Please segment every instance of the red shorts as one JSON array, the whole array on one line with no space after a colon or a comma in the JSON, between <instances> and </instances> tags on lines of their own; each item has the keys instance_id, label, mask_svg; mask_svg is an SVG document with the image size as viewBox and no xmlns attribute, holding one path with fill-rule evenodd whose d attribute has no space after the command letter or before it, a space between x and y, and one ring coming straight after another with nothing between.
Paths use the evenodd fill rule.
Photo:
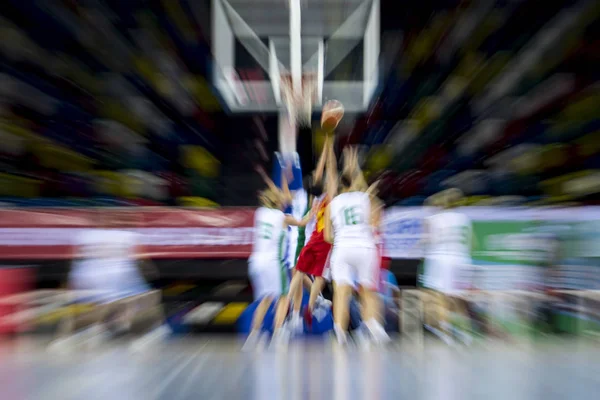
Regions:
<instances>
[{"instance_id":1,"label":"red shorts","mask_svg":"<svg viewBox=\"0 0 600 400\"><path fill-rule=\"evenodd\" d=\"M323 274L330 250L331 250L332 245L324 241L315 241L313 242L309 241L302 250L297 261L296 268L297 270L306 274L321 277Z\"/></svg>"}]
</instances>

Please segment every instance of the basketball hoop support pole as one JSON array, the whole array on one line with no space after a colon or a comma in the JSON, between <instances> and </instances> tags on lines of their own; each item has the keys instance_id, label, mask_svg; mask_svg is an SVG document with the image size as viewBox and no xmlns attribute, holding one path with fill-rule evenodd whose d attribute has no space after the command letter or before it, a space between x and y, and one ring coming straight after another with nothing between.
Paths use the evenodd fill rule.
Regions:
<instances>
[{"instance_id":1,"label":"basketball hoop support pole","mask_svg":"<svg viewBox=\"0 0 600 400\"><path fill-rule=\"evenodd\" d=\"M284 109L279 111L278 122L278 131L279 149L282 155L286 156L293 154L296 150L296 145L297 127L295 121L290 118L288 111Z\"/></svg>"},{"instance_id":2,"label":"basketball hoop support pole","mask_svg":"<svg viewBox=\"0 0 600 400\"><path fill-rule=\"evenodd\" d=\"M290 66L292 78L293 89L296 95L302 92L302 62L301 39L301 0L289 0L290 30Z\"/></svg>"}]
</instances>

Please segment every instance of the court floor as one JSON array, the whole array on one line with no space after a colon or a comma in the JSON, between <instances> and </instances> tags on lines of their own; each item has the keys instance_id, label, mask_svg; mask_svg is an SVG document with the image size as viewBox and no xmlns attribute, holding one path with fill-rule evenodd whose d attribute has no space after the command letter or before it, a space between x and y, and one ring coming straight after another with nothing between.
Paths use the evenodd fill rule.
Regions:
<instances>
[{"instance_id":1,"label":"court floor","mask_svg":"<svg viewBox=\"0 0 600 400\"><path fill-rule=\"evenodd\" d=\"M258 400L301 399L369 400L388 399L512 399L596 399L600 390L600 346L591 342L499 343L478 344L468 349L451 348L434 341L427 341L421 349L407 342L398 342L388 348L368 351L339 349L328 342L305 342L291 344L287 351L268 351L257 353L240 353L241 342L235 338L201 337L171 340L144 353L132 354L124 344L109 344L95 350L56 354L46 352L37 341L21 339L0 344L0 385L3 399L129 399L254 399Z\"/></svg>"}]
</instances>

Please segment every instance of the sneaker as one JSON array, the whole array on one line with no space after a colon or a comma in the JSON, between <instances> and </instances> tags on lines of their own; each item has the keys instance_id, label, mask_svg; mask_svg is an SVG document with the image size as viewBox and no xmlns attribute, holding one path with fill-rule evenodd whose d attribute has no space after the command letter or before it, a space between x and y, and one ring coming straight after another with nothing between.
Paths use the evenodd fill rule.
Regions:
<instances>
[{"instance_id":1,"label":"sneaker","mask_svg":"<svg viewBox=\"0 0 600 400\"><path fill-rule=\"evenodd\" d=\"M290 333L286 328L282 328L273 333L271 340L270 349L279 350L287 348L289 341L290 337Z\"/></svg>"},{"instance_id":2,"label":"sneaker","mask_svg":"<svg viewBox=\"0 0 600 400\"><path fill-rule=\"evenodd\" d=\"M370 334L368 330L364 326L360 326L360 327L354 330L352 334L353 335L353 339L357 347L363 350L370 350L372 346L372 339Z\"/></svg>"},{"instance_id":3,"label":"sneaker","mask_svg":"<svg viewBox=\"0 0 600 400\"><path fill-rule=\"evenodd\" d=\"M348 344L348 336L347 332L339 332L334 330L333 337L335 338L335 342L340 346L346 347Z\"/></svg>"},{"instance_id":4,"label":"sneaker","mask_svg":"<svg viewBox=\"0 0 600 400\"><path fill-rule=\"evenodd\" d=\"M291 334L295 336L304 334L304 321L302 317L298 315L294 315L290 318L289 325L289 330Z\"/></svg>"},{"instance_id":5,"label":"sneaker","mask_svg":"<svg viewBox=\"0 0 600 400\"><path fill-rule=\"evenodd\" d=\"M249 352L258 349L262 337L261 332L258 332L254 331L250 333L243 346L242 349L243 352Z\"/></svg>"},{"instance_id":6,"label":"sneaker","mask_svg":"<svg viewBox=\"0 0 600 400\"><path fill-rule=\"evenodd\" d=\"M317 298L316 303L315 305L319 307L331 308L332 307L332 303L331 301L326 299L321 295L318 297Z\"/></svg>"}]
</instances>

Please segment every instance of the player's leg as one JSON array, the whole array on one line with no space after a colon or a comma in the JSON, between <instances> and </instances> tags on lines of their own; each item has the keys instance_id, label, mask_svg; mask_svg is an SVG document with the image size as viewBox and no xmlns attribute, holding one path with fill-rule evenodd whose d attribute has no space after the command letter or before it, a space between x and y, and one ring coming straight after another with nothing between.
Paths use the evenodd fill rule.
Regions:
<instances>
[{"instance_id":1,"label":"player's leg","mask_svg":"<svg viewBox=\"0 0 600 400\"><path fill-rule=\"evenodd\" d=\"M147 321L152 329L165 325L166 321L166 314L162 302L162 293L158 290L149 290L136 296L136 300L134 304L132 304L128 311L134 314L131 321L135 324L139 321Z\"/></svg>"},{"instance_id":2,"label":"player's leg","mask_svg":"<svg viewBox=\"0 0 600 400\"><path fill-rule=\"evenodd\" d=\"M334 282L334 295L333 306L334 330L339 344L345 344L347 341L347 333L350 317L349 311L350 301L352 296L353 286L345 282Z\"/></svg>"},{"instance_id":3,"label":"player's leg","mask_svg":"<svg viewBox=\"0 0 600 400\"><path fill-rule=\"evenodd\" d=\"M295 332L299 332L302 328L302 321L300 315L300 313L303 295L303 287L302 283L304 278L308 278L302 271L296 271L292 278L287 298L289 301L287 302L289 311L289 302L291 301L292 305L291 320L291 327ZM279 318L276 317L276 321L282 324L276 328L281 328L287 314L287 309L286 313L280 312Z\"/></svg>"},{"instance_id":4,"label":"player's leg","mask_svg":"<svg viewBox=\"0 0 600 400\"><path fill-rule=\"evenodd\" d=\"M254 313L252 320L251 327L251 331L242 349L244 351L252 350L257 347L261 339L263 325L266 314L274 300L272 296L264 296L260 301Z\"/></svg>"},{"instance_id":5,"label":"player's leg","mask_svg":"<svg viewBox=\"0 0 600 400\"><path fill-rule=\"evenodd\" d=\"M290 307L289 300L289 296L280 296L276 304L275 323L275 327L271 343L272 347L286 347L289 340L290 334L288 330L283 328L284 323L288 312Z\"/></svg>"},{"instance_id":6,"label":"player's leg","mask_svg":"<svg viewBox=\"0 0 600 400\"><path fill-rule=\"evenodd\" d=\"M102 322L104 313L101 305L94 304L90 309L83 313L76 312L73 306L79 303L76 302L68 307L65 313L60 320L58 324L54 339L50 344L50 349L60 349L63 345L68 345L79 344L83 341L98 333Z\"/></svg>"},{"instance_id":7,"label":"player's leg","mask_svg":"<svg viewBox=\"0 0 600 400\"><path fill-rule=\"evenodd\" d=\"M282 328L286 317L289 310L290 302L288 296L281 296L277 303L274 325L275 331L277 331Z\"/></svg>"},{"instance_id":8,"label":"player's leg","mask_svg":"<svg viewBox=\"0 0 600 400\"><path fill-rule=\"evenodd\" d=\"M325 275L329 275L329 265L330 261L331 245L323 243L319 248L315 249L314 256L313 269L312 273L315 278L310 290L310 294L308 306L308 310L312 313L315 307L318 298L325 287L326 283Z\"/></svg>"},{"instance_id":9,"label":"player's leg","mask_svg":"<svg viewBox=\"0 0 600 400\"><path fill-rule=\"evenodd\" d=\"M439 256L434 256L425 258L424 267L424 289L426 293L425 312L425 323L428 328L443 340L447 342L450 340L450 334L448 322L448 306L445 294L447 277L445 271L444 258Z\"/></svg>"},{"instance_id":10,"label":"player's leg","mask_svg":"<svg viewBox=\"0 0 600 400\"><path fill-rule=\"evenodd\" d=\"M470 344L472 340L471 331L472 333L471 320L468 310L466 294L471 285L471 278L468 272L470 263L466 260L449 258L446 264L446 289L445 294L447 311L446 312L447 318L446 322L447 326L447 330L451 333L453 337L466 344Z\"/></svg>"},{"instance_id":11,"label":"player's leg","mask_svg":"<svg viewBox=\"0 0 600 400\"><path fill-rule=\"evenodd\" d=\"M354 285L354 280L350 266L346 261L344 252L339 249L333 249L331 260L331 271L334 289L333 296L333 308L334 330L338 343L343 344L347 343L347 333L350 317L349 312L350 302Z\"/></svg>"},{"instance_id":12,"label":"player's leg","mask_svg":"<svg viewBox=\"0 0 600 400\"><path fill-rule=\"evenodd\" d=\"M364 249L358 249L354 250L353 260L356 264L355 267L357 271L362 306L362 319L371 337L377 342L384 342L390 340L381 322L381 315L382 305L381 298L378 291L380 276L380 268L379 259L376 249L372 248L366 248Z\"/></svg>"},{"instance_id":13,"label":"player's leg","mask_svg":"<svg viewBox=\"0 0 600 400\"><path fill-rule=\"evenodd\" d=\"M281 271L280 288L280 296L278 296L277 307L276 307L274 323L274 331L275 335L279 335L282 328L284 324L290 308L290 299L292 283L288 278L287 272L284 265L281 265L282 273ZM301 274L299 273L292 273L292 281L294 280L294 276Z\"/></svg>"},{"instance_id":14,"label":"player's leg","mask_svg":"<svg viewBox=\"0 0 600 400\"><path fill-rule=\"evenodd\" d=\"M312 285L313 282L308 275L304 274L303 275L302 284L303 288L310 292ZM303 274L296 269L298 268L293 268L292 271L292 280L295 276L297 273Z\"/></svg>"},{"instance_id":15,"label":"player's leg","mask_svg":"<svg viewBox=\"0 0 600 400\"><path fill-rule=\"evenodd\" d=\"M54 338L49 346L49 350L61 350L73 345L78 344L94 336L101 331L101 326L105 312L101 300L101 293L106 289L102 284L103 280L99 276L94 264L90 264L89 260L74 263L73 268L69 275L67 286L69 290L65 292L61 299L64 305L67 305L66 313L60 320ZM78 312L75 308L81 305L88 305L92 306L83 313ZM85 298L80 294L85 291L86 293ZM94 292L94 296L89 294Z\"/></svg>"},{"instance_id":16,"label":"player's leg","mask_svg":"<svg viewBox=\"0 0 600 400\"><path fill-rule=\"evenodd\" d=\"M251 325L251 331L244 346L243 350L248 350L252 349L258 345L262 332L262 328L265 316L274 299L282 295L281 287L283 278L280 269L280 264L278 260L274 259L263 258L255 259L251 258L249 261L249 277L255 300L258 304L254 312Z\"/></svg>"},{"instance_id":17,"label":"player's leg","mask_svg":"<svg viewBox=\"0 0 600 400\"><path fill-rule=\"evenodd\" d=\"M135 351L140 351L150 347L172 334L172 329L166 324L166 317L162 303L162 296L160 291L156 290L148 290L148 291L132 296L131 301L126 305L124 318L129 321L129 326L137 326L141 325L145 333L140 337L133 341L130 348Z\"/></svg>"},{"instance_id":18,"label":"player's leg","mask_svg":"<svg viewBox=\"0 0 600 400\"><path fill-rule=\"evenodd\" d=\"M261 331L266 314L274 299L270 296L265 296L259 303L255 311L252 322L251 328L253 332L257 333Z\"/></svg>"},{"instance_id":19,"label":"player's leg","mask_svg":"<svg viewBox=\"0 0 600 400\"><path fill-rule=\"evenodd\" d=\"M299 258L301 253L305 246L304 243L301 247L299 243L297 247L296 248L296 252L294 260L293 258L292 279L298 272L299 274L297 267ZM305 275L302 282L304 289L308 290L309 292L312 285L312 281L305 273Z\"/></svg>"},{"instance_id":20,"label":"player's leg","mask_svg":"<svg viewBox=\"0 0 600 400\"><path fill-rule=\"evenodd\" d=\"M293 312L299 314L302 302L303 292L303 287L302 281L303 283L305 277L308 278L303 272L297 271L297 272L292 279L290 286L289 296L292 303Z\"/></svg>"},{"instance_id":21,"label":"player's leg","mask_svg":"<svg viewBox=\"0 0 600 400\"><path fill-rule=\"evenodd\" d=\"M136 289L139 293L138 303L132 311L139 315L133 319L143 319L148 322L151 329L159 329L165 333L173 333L167 323L167 317L163 302L162 291L160 288L160 276L158 271L150 262L143 262L138 266L140 278L140 286ZM136 312L135 308L143 312Z\"/></svg>"},{"instance_id":22,"label":"player's leg","mask_svg":"<svg viewBox=\"0 0 600 400\"><path fill-rule=\"evenodd\" d=\"M311 286L310 291L310 296L308 306L309 311L312 313L314 310L315 305L319 295L320 295L325 287L326 283L325 278L321 276L317 276Z\"/></svg>"},{"instance_id":23,"label":"player's leg","mask_svg":"<svg viewBox=\"0 0 600 400\"><path fill-rule=\"evenodd\" d=\"M297 271L292 280L290 287L289 297L292 304L292 310L291 321L292 329L297 332L301 332L303 324L301 316L301 312L303 296L303 284L306 279L310 280L306 273L311 270L311 266L314 262L314 258L313 251L311 246L305 246L302 250L298 258L297 266L296 267Z\"/></svg>"},{"instance_id":24,"label":"player's leg","mask_svg":"<svg viewBox=\"0 0 600 400\"><path fill-rule=\"evenodd\" d=\"M438 302L438 310L439 326L443 333L447 335L449 338L453 338L453 326L454 304L453 293L455 292L454 281L454 263L451 257L444 256L439 258L436 263L437 269L437 284L435 288L437 290Z\"/></svg>"},{"instance_id":25,"label":"player's leg","mask_svg":"<svg viewBox=\"0 0 600 400\"><path fill-rule=\"evenodd\" d=\"M153 290L141 272L138 265L134 263L124 263L115 273L114 279L115 301L111 304L112 310L106 318L114 328L115 333L130 333L135 326L135 331L144 332L131 343L130 349L134 351L141 351L151 347L172 333L171 329L167 325L161 302L162 298L160 291Z\"/></svg>"}]
</instances>

